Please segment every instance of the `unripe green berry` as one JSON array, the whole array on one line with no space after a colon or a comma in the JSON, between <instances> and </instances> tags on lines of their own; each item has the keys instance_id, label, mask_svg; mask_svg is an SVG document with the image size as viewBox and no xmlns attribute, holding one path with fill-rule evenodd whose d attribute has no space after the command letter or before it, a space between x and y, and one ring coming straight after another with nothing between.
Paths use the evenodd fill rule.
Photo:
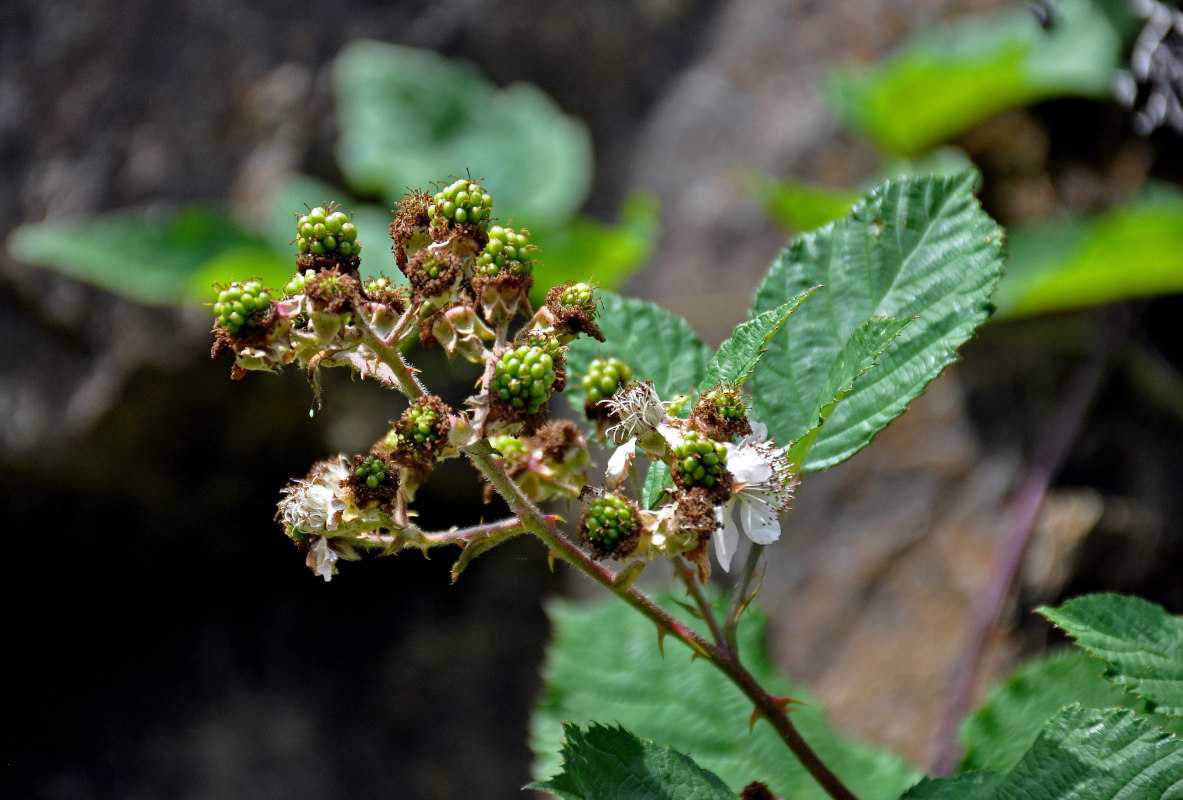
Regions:
<instances>
[{"instance_id":1,"label":"unripe green berry","mask_svg":"<svg viewBox=\"0 0 1183 800\"><path fill-rule=\"evenodd\" d=\"M327 204L312 209L306 214L299 215L297 219L297 246L301 253L310 253L316 255L337 252L347 256L356 255L360 250L360 244L356 242L357 233L356 228L345 213L334 210L335 204ZM350 247L341 247L348 242Z\"/></svg>"},{"instance_id":2,"label":"unripe green berry","mask_svg":"<svg viewBox=\"0 0 1183 800\"><path fill-rule=\"evenodd\" d=\"M672 468L681 485L686 487L701 486L712 489L722 480L726 469L726 449L723 444L701 436L695 432L688 432L681 444L674 448L674 462Z\"/></svg>"},{"instance_id":3,"label":"unripe green berry","mask_svg":"<svg viewBox=\"0 0 1183 800\"><path fill-rule=\"evenodd\" d=\"M560 302L562 305L573 306L592 307L594 304L594 288L588 284L584 283L576 283L566 288L560 296Z\"/></svg>"},{"instance_id":4,"label":"unripe green berry","mask_svg":"<svg viewBox=\"0 0 1183 800\"><path fill-rule=\"evenodd\" d=\"M428 208L428 217L433 220L441 217L456 224L487 222L491 214L491 196L483 190L478 182L461 178L434 195L433 202Z\"/></svg>"},{"instance_id":5,"label":"unripe green berry","mask_svg":"<svg viewBox=\"0 0 1183 800\"><path fill-rule=\"evenodd\" d=\"M533 415L548 401L557 375L555 368L555 358L551 351L551 347L544 343L527 343L504 353L495 365L491 388L501 401L515 410L522 410Z\"/></svg>"},{"instance_id":6,"label":"unripe green berry","mask_svg":"<svg viewBox=\"0 0 1183 800\"><path fill-rule=\"evenodd\" d=\"M581 523L581 535L598 557L625 558L636 546L635 538L641 528L639 512L634 504L626 498L617 494L607 494L594 499L587 508Z\"/></svg>"},{"instance_id":7,"label":"unripe green berry","mask_svg":"<svg viewBox=\"0 0 1183 800\"><path fill-rule=\"evenodd\" d=\"M248 334L257 329L265 313L273 301L271 295L257 279L244 282L234 282L224 289L219 291L218 298L214 305L215 314L217 323L235 335Z\"/></svg>"},{"instance_id":8,"label":"unripe green berry","mask_svg":"<svg viewBox=\"0 0 1183 800\"><path fill-rule=\"evenodd\" d=\"M514 436L507 434L498 434L493 436L489 437L489 442L492 448L498 452L502 458L509 459L527 455L529 450L526 444L520 439Z\"/></svg>"},{"instance_id":9,"label":"unripe green berry","mask_svg":"<svg viewBox=\"0 0 1183 800\"><path fill-rule=\"evenodd\" d=\"M619 359L614 356L607 359L595 358L589 366L588 372L581 381L581 386L587 395L589 402L594 404L614 394L619 387L628 383L631 379L633 374L631 368Z\"/></svg>"},{"instance_id":10,"label":"unripe green berry","mask_svg":"<svg viewBox=\"0 0 1183 800\"><path fill-rule=\"evenodd\" d=\"M537 249L530 241L530 235L528 230L517 231L499 226L492 226L489 231L489 242L476 260L474 270L476 275L487 278L495 277L504 270L520 275L532 272L534 262L532 256Z\"/></svg>"}]
</instances>

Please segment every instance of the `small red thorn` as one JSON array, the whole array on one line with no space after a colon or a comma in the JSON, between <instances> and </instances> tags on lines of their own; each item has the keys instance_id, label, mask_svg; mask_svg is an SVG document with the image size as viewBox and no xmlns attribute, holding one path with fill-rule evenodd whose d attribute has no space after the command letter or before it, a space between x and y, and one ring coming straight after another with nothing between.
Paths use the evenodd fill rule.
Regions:
<instances>
[{"instance_id":1,"label":"small red thorn","mask_svg":"<svg viewBox=\"0 0 1183 800\"><path fill-rule=\"evenodd\" d=\"M793 698L770 695L770 698L776 706L787 714L793 710L789 707L793 704L806 705L807 704ZM758 719L764 716L758 707L754 706L750 719L749 732L753 731L755 723Z\"/></svg>"},{"instance_id":2,"label":"small red thorn","mask_svg":"<svg viewBox=\"0 0 1183 800\"><path fill-rule=\"evenodd\" d=\"M670 632L668 628L660 624L657 624L658 644L661 655L664 659L664 637Z\"/></svg>"}]
</instances>

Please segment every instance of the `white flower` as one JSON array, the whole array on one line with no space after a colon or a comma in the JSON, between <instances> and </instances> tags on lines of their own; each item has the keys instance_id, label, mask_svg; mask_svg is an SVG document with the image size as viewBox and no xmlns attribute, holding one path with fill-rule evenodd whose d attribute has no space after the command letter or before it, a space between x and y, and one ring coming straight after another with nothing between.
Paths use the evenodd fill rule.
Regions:
<instances>
[{"instance_id":1,"label":"white flower","mask_svg":"<svg viewBox=\"0 0 1183 800\"><path fill-rule=\"evenodd\" d=\"M727 450L727 468L733 478L732 495L727 504L716 509L722 529L715 534L716 554L722 568L727 571L738 547L740 530L755 544L766 545L775 542L781 534L779 518L789 507L797 481L790 471L788 459L784 449L765 439L767 428L759 423L753 423L753 433L738 444L724 443ZM738 528L733 518L739 516Z\"/></svg>"},{"instance_id":2,"label":"white flower","mask_svg":"<svg viewBox=\"0 0 1183 800\"><path fill-rule=\"evenodd\" d=\"M282 490L286 496L278 504L278 514L289 536L297 529L305 534L320 535L329 535L339 527L347 506L340 483L349 476L349 462L345 456L341 455L336 458L317 462L305 479L292 481Z\"/></svg>"},{"instance_id":3,"label":"white flower","mask_svg":"<svg viewBox=\"0 0 1183 800\"><path fill-rule=\"evenodd\" d=\"M633 383L600 402L610 410L621 422L609 428L608 433L618 443L625 440L642 438L656 429L666 418L666 409L650 381Z\"/></svg>"}]
</instances>

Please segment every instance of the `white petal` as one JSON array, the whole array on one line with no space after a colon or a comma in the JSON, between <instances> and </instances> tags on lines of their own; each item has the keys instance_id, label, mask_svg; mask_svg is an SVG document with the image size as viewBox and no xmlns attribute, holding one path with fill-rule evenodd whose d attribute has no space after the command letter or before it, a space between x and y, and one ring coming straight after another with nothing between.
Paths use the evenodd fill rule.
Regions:
<instances>
[{"instance_id":1,"label":"white petal","mask_svg":"<svg viewBox=\"0 0 1183 800\"><path fill-rule=\"evenodd\" d=\"M338 554L329 548L327 540L321 537L313 544L308 553L306 560L307 565L317 574L323 577L326 582L330 581L332 576L336 571L336 563L338 559Z\"/></svg>"},{"instance_id":2,"label":"white petal","mask_svg":"<svg viewBox=\"0 0 1183 800\"><path fill-rule=\"evenodd\" d=\"M749 438L755 441L763 441L768 439L768 430L766 424L756 421L751 421L750 425L752 429L752 433Z\"/></svg>"},{"instance_id":3,"label":"white petal","mask_svg":"<svg viewBox=\"0 0 1183 800\"><path fill-rule=\"evenodd\" d=\"M727 460L727 468L736 482L746 484L767 482L773 475L773 469L757 449L750 447L737 447L732 445L728 447Z\"/></svg>"},{"instance_id":4,"label":"white petal","mask_svg":"<svg viewBox=\"0 0 1183 800\"><path fill-rule=\"evenodd\" d=\"M773 506L762 497L756 498L745 496L742 500L740 512L742 526L745 534L756 544L765 545L771 544L779 539L781 532L778 514Z\"/></svg>"},{"instance_id":5,"label":"white petal","mask_svg":"<svg viewBox=\"0 0 1183 800\"><path fill-rule=\"evenodd\" d=\"M636 439L630 439L617 448L609 460L605 474L605 483L610 488L615 488L625 481L635 454L636 444Z\"/></svg>"},{"instance_id":6,"label":"white petal","mask_svg":"<svg viewBox=\"0 0 1183 800\"><path fill-rule=\"evenodd\" d=\"M722 528L715 531L714 536L716 547L716 556L723 570L728 572L732 558L737 550L739 539L739 532L731 518L730 508L724 509L719 508L716 513L721 515Z\"/></svg>"}]
</instances>

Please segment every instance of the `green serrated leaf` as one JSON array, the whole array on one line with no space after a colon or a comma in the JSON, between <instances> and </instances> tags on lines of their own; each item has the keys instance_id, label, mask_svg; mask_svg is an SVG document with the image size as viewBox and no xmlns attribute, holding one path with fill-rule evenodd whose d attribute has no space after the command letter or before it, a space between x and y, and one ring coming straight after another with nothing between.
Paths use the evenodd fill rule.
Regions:
<instances>
[{"instance_id":1,"label":"green serrated leaf","mask_svg":"<svg viewBox=\"0 0 1183 800\"><path fill-rule=\"evenodd\" d=\"M532 240L540 248L539 257L541 264L535 264L535 286L532 298L536 305L542 305L548 288L567 281L593 281L605 290L616 290L649 259L656 244L659 216L659 204L654 196L634 193L622 203L616 225L607 225L586 217L576 216L567 224L554 228L531 230Z\"/></svg>"},{"instance_id":2,"label":"green serrated leaf","mask_svg":"<svg viewBox=\"0 0 1183 800\"><path fill-rule=\"evenodd\" d=\"M751 702L707 662L691 660L689 651L667 638L664 659L658 648L655 627L624 604L615 600L589 607L558 601L547 608L556 632L548 651L544 689L530 726L536 760L534 774L540 778L558 772L557 754L564 721L613 720L640 735L692 754L696 762L732 786L743 786L753 780L763 780L776 795L790 800L822 800L826 796L767 724L760 722L749 732ZM769 691L811 703L792 712L794 720L803 735L861 800L895 798L920 775L892 755L843 739L834 733L802 687L791 686L776 674L763 649L764 618L755 610L744 617L738 631L739 647L747 667ZM681 614L693 628L701 629L704 623ZM676 596L658 597L658 601L670 608Z\"/></svg>"},{"instance_id":3,"label":"green serrated leaf","mask_svg":"<svg viewBox=\"0 0 1183 800\"><path fill-rule=\"evenodd\" d=\"M769 342L785 323L796 308L819 287L815 287L801 293L790 301L767 311L737 326L730 337L722 343L707 365L706 373L698 386L700 394L719 384L742 385L750 376L765 353Z\"/></svg>"},{"instance_id":4,"label":"green serrated leaf","mask_svg":"<svg viewBox=\"0 0 1183 800\"><path fill-rule=\"evenodd\" d=\"M1015 7L1000 14L970 17L941 30L927 31L875 68L843 70L832 75L827 88L837 111L849 124L871 135L884 150L907 157L923 152L1003 110L1061 96L1110 97L1122 47L1121 37L1108 16L1091 0L1061 0L1053 5L1056 23L1050 31L1041 30L1028 9Z\"/></svg>"},{"instance_id":5,"label":"green serrated leaf","mask_svg":"<svg viewBox=\"0 0 1183 800\"><path fill-rule=\"evenodd\" d=\"M1183 193L1173 187L1155 186L1137 199L1094 216L1017 226L1008 232L1007 279L1001 283L996 299L1000 316L1013 318L1076 309L1140 297L1183 292Z\"/></svg>"},{"instance_id":6,"label":"green serrated leaf","mask_svg":"<svg viewBox=\"0 0 1183 800\"><path fill-rule=\"evenodd\" d=\"M847 218L795 239L779 256L755 295L755 314L775 308L818 283L825 287L799 308L769 346L752 379L755 415L779 442L799 441L816 427L828 391L851 373L838 362L862 366L874 343L896 332L897 336L839 402L818 432L802 467L809 472L834 466L860 450L957 357L957 349L990 314L988 299L1002 272L1002 230L982 211L973 194L977 175L965 173L953 177L933 176L885 182L854 208ZM848 360L857 351L864 357Z\"/></svg>"},{"instance_id":7,"label":"green serrated leaf","mask_svg":"<svg viewBox=\"0 0 1183 800\"><path fill-rule=\"evenodd\" d=\"M1183 716L1183 617L1170 615L1162 607L1137 597L1106 593L1081 596L1068 601L1057 608L1041 607L1038 611L1073 637L1084 650L1106 662L1108 666L1106 677L1121 687L1153 704L1152 711L1169 716Z\"/></svg>"},{"instance_id":8,"label":"green serrated leaf","mask_svg":"<svg viewBox=\"0 0 1183 800\"><path fill-rule=\"evenodd\" d=\"M602 304L596 321L606 337L604 344L584 336L572 342L567 353L568 369L576 375L585 375L594 357L618 356L632 368L635 380L652 380L659 396L667 400L677 394L692 391L705 373L710 351L685 320L653 303L608 292L597 292ZM565 394L574 408L581 409L586 396L577 380L568 382Z\"/></svg>"},{"instance_id":9,"label":"green serrated leaf","mask_svg":"<svg viewBox=\"0 0 1183 800\"><path fill-rule=\"evenodd\" d=\"M986 769L1001 773L1011 769L1032 744L1048 720L1064 707L1077 702L1087 708L1103 708L1121 705L1126 699L1126 694L1101 677L1102 665L1076 648L1036 659L1023 665L990 692L979 707L962 725L961 736L965 749L961 770Z\"/></svg>"},{"instance_id":10,"label":"green serrated leaf","mask_svg":"<svg viewBox=\"0 0 1183 800\"><path fill-rule=\"evenodd\" d=\"M579 725L567 724L563 726L565 740L562 748L563 772L549 780L534 783L526 788L551 792L570 800L592 800L611 797L615 800L734 800L735 794L714 774L698 766L691 758L668 747L639 737L620 726L610 727L594 723L585 731Z\"/></svg>"},{"instance_id":11,"label":"green serrated leaf","mask_svg":"<svg viewBox=\"0 0 1183 800\"><path fill-rule=\"evenodd\" d=\"M591 139L584 124L564 114L554 102L534 85L514 84L498 90L470 65L444 59L434 52L371 41L353 41L342 50L333 69L339 131L338 159L349 184L363 195L380 194L392 205L402 197L407 187L426 187L426 182L469 171L473 178L482 178L494 197L494 212L499 219L528 227L552 227L567 220L583 202L590 187L592 160Z\"/></svg>"},{"instance_id":12,"label":"green serrated leaf","mask_svg":"<svg viewBox=\"0 0 1183 800\"><path fill-rule=\"evenodd\" d=\"M926 778L904 794L901 800L994 800L996 796L996 789L1003 779L1001 775L985 771L974 771L947 778L935 779Z\"/></svg>"},{"instance_id":13,"label":"green serrated leaf","mask_svg":"<svg viewBox=\"0 0 1183 800\"><path fill-rule=\"evenodd\" d=\"M970 774L984 785L976 790L964 776L923 781L903 796L902 800L928 800L962 797L974 800L1113 800L1124 797L1133 800L1178 800L1183 797L1183 740L1152 725L1128 709L1087 709L1075 704L1053 716L1011 772L997 779L982 773Z\"/></svg>"},{"instance_id":14,"label":"green serrated leaf","mask_svg":"<svg viewBox=\"0 0 1183 800\"><path fill-rule=\"evenodd\" d=\"M230 215L220 209L204 206L191 206L173 213L146 209L129 209L74 221L59 221L23 226L14 231L7 243L13 257L30 264L46 267L145 304L173 305L205 298L205 294L192 295L192 280L208 261L229 250L254 251L267 249L263 241L244 230Z\"/></svg>"}]
</instances>

